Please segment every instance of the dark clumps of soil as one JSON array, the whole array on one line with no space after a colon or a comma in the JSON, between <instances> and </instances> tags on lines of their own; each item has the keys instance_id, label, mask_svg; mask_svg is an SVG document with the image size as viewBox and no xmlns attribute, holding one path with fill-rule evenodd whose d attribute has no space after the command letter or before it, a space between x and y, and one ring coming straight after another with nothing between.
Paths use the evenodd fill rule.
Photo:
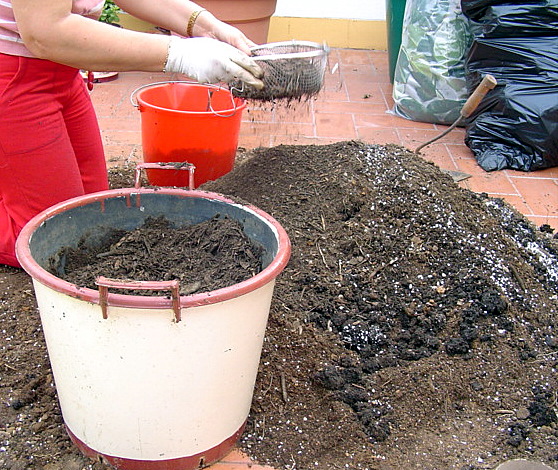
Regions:
<instances>
[{"instance_id":1,"label":"dark clumps of soil","mask_svg":"<svg viewBox=\"0 0 558 470\"><path fill-rule=\"evenodd\" d=\"M259 273L262 268L261 254L262 248L245 235L241 223L230 218L217 216L199 224L177 227L163 217L153 218L149 216L142 225L131 231L113 230L106 235L104 242L93 246L84 240L79 242L76 248L64 247L51 259L49 271L67 281L82 287L97 289L95 282L98 275L118 279L142 281L159 281L180 280L180 295L212 291L239 283ZM124 293L138 295L154 295L150 290L132 290ZM65 260L61 267L60 260Z\"/></svg>"},{"instance_id":2,"label":"dark clumps of soil","mask_svg":"<svg viewBox=\"0 0 558 470\"><path fill-rule=\"evenodd\" d=\"M272 215L286 230L292 242L291 260L277 280L248 425L239 446L258 462L278 469L471 470L491 469L512 457L542 461L554 468L558 463L557 375L558 359L558 242L550 228L538 229L502 201L461 189L448 174L402 147L367 145L356 141L320 146L281 146L250 151L232 172L202 188L247 201ZM62 425L31 286L22 271L4 267L0 269L0 315L3 325L0 431L0 467L12 470L104 469L102 464L89 462L70 444ZM118 169L110 174L113 187L133 185L133 171Z\"/></svg>"}]
</instances>

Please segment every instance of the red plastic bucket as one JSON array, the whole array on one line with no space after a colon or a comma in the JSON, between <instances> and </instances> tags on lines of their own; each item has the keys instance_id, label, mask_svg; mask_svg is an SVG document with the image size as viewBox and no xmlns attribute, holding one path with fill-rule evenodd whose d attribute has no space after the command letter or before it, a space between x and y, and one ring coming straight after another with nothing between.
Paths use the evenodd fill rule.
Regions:
<instances>
[{"instance_id":1,"label":"red plastic bucket","mask_svg":"<svg viewBox=\"0 0 558 470\"><path fill-rule=\"evenodd\" d=\"M244 100L234 97L229 90L218 86L186 82L162 82L141 87L132 94L132 102L139 108L141 118L143 157L145 163L192 163L195 167L194 183L196 187L207 181L219 178L232 170L237 150L242 114L246 104ZM158 186L188 186L188 175L184 171L148 170L147 177L150 184ZM134 96L137 96L137 104L133 102Z\"/></svg>"}]
</instances>

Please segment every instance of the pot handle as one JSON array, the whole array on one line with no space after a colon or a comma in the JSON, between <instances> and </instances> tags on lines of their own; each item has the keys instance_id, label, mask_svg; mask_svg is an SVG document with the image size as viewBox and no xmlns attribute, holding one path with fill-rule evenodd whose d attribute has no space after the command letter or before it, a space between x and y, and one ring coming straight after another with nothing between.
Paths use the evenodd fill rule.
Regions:
<instances>
[{"instance_id":1,"label":"pot handle","mask_svg":"<svg viewBox=\"0 0 558 470\"><path fill-rule=\"evenodd\" d=\"M141 188L141 169L156 169L189 170L189 175L188 190L194 190L194 179L195 165L185 162L160 162L158 163L149 163L137 164L136 168L134 188L138 189Z\"/></svg>"},{"instance_id":2,"label":"pot handle","mask_svg":"<svg viewBox=\"0 0 558 470\"><path fill-rule=\"evenodd\" d=\"M174 314L174 318L175 322L181 322L181 316L179 286L179 280L165 281L143 281L123 280L107 278L103 276L98 276L95 282L99 289L99 296L103 319L108 319L108 289L111 288L137 290L153 290L157 291L166 290L170 290L172 299L172 307Z\"/></svg>"}]
</instances>

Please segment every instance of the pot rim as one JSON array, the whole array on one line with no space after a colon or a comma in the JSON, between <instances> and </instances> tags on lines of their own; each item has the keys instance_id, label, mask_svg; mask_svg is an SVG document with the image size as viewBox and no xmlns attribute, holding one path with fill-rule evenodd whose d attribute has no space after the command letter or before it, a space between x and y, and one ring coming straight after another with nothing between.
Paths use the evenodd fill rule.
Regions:
<instances>
[{"instance_id":1,"label":"pot rim","mask_svg":"<svg viewBox=\"0 0 558 470\"><path fill-rule=\"evenodd\" d=\"M287 265L291 252L290 240L285 230L273 217L257 207L247 204L240 204L221 194L197 190L157 187L159 188L128 188L108 190L77 197L54 205L35 216L24 226L16 242L16 256L23 269L36 281L56 291L91 303L100 304L100 295L98 290L78 286L62 279L48 272L35 261L30 251L30 241L37 228L49 219L70 209L116 197L124 197L145 194L165 194L180 197L194 197L215 200L236 206L254 214L265 221L275 232L278 242L277 253L268 266L254 276L237 284L212 291L180 296L180 308L188 308L214 304L239 297L256 290L274 280ZM157 309L172 309L172 300L162 296L143 296L109 293L107 298L109 306L132 308Z\"/></svg>"}]
</instances>

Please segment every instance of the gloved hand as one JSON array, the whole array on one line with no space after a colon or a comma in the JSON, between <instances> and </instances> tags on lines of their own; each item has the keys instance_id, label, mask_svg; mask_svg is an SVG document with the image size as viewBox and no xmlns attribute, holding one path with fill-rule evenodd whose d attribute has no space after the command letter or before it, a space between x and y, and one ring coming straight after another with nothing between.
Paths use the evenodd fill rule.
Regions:
<instances>
[{"instance_id":1,"label":"gloved hand","mask_svg":"<svg viewBox=\"0 0 558 470\"><path fill-rule=\"evenodd\" d=\"M229 44L213 39L205 37L199 37L186 39L171 37L167 62L165 68L166 72L182 73L201 83L216 83L221 82L230 83L240 80L258 89L263 88L263 83L260 79L264 73L257 63L244 53Z\"/></svg>"}]
</instances>

